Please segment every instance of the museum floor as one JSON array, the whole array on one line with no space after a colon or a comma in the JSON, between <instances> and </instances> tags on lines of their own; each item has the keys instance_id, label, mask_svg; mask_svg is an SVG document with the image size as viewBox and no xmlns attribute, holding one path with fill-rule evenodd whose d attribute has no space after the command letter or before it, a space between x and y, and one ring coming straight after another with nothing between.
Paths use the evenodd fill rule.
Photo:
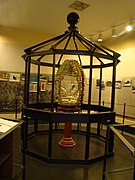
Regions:
<instances>
[{"instance_id":1,"label":"museum floor","mask_svg":"<svg viewBox=\"0 0 135 180\"><path fill-rule=\"evenodd\" d=\"M26 180L102 180L102 175L103 161L98 162L88 165L74 165L52 164L47 164L40 161L31 157L27 156L26 159ZM133 175L134 159L130 152L120 141L117 137L115 137L114 152L114 156L107 159L107 169L106 180L133 180ZM59 136L55 135L55 140L53 146L56 149L53 149L54 155L55 156L59 155L60 152L63 152L62 156L66 157L71 155L72 156L82 156L82 153L84 149L85 148L79 144L83 144L83 138L78 138L78 135L73 135L75 140L77 140L78 145L65 151L61 149L58 144L54 144L59 141L60 136L62 136L62 134L57 135ZM20 138L20 129L19 129L15 131L14 136L15 141L14 142L14 176L15 174L14 180L21 180L21 174L19 175L20 169L19 171L18 165L22 163L22 159L20 151L20 141L17 139ZM41 153L45 151L44 145L45 139L44 135L41 136L37 136L36 139L31 140L29 147L30 148L37 151L42 152ZM129 134L124 133L124 135L135 148L135 137L133 136L129 136ZM100 144L98 144L98 148L100 152ZM94 140L93 143L97 143ZM68 152L66 151L70 151L70 153ZM43 144L43 146L40 145ZM79 149L76 148L79 147ZM39 145L37 144L40 143Z\"/></svg>"}]
</instances>

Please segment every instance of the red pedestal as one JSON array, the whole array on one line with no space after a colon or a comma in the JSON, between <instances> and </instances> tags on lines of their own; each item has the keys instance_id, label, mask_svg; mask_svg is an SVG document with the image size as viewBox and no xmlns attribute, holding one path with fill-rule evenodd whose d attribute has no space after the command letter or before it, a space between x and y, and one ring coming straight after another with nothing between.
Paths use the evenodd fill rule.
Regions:
<instances>
[{"instance_id":1,"label":"red pedestal","mask_svg":"<svg viewBox=\"0 0 135 180\"><path fill-rule=\"evenodd\" d=\"M65 123L64 132L64 136L60 142L59 141L59 145L63 146L64 147L72 147L76 145L76 144L72 138L71 136L72 124L70 123Z\"/></svg>"},{"instance_id":2,"label":"red pedestal","mask_svg":"<svg viewBox=\"0 0 135 180\"><path fill-rule=\"evenodd\" d=\"M59 143L60 146L65 147L72 147L76 145L76 144L71 136L72 127L72 123L65 123L64 132L64 136ZM62 105L59 107L59 111L66 112L79 112L80 110L80 108L79 107L74 105L69 105L69 104L67 105Z\"/></svg>"}]
</instances>

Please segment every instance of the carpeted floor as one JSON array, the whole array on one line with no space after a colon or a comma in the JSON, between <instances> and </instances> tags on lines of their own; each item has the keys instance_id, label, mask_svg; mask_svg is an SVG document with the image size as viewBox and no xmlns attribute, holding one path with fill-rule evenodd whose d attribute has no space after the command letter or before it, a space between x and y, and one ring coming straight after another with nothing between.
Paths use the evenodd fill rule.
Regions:
<instances>
[{"instance_id":1,"label":"carpeted floor","mask_svg":"<svg viewBox=\"0 0 135 180\"><path fill-rule=\"evenodd\" d=\"M74 165L52 164L47 164L40 161L36 159L26 156L26 180L101 180L102 178L103 161L98 162L88 165ZM106 180L133 180L134 159L130 152L117 137L115 137L114 152L114 156L107 159L107 169ZM65 158L84 158L84 151L85 137L81 135L73 134L74 141L78 144L72 148L64 149L58 145L58 141L59 142L63 135L62 133L53 133L53 144L52 157L58 158L61 156ZM20 135L20 127L14 133L14 179L22 180L22 174L19 167L22 162L21 146ZM47 147L46 149L47 141L47 135L41 134L42 135L33 136L29 141L28 147L31 151L40 153L42 155L47 153ZM95 156L99 154L104 152L104 147L103 149L102 141L98 141L94 138L91 138L91 149L90 155ZM129 141L135 148L135 137L127 136L129 135L124 135Z\"/></svg>"}]
</instances>

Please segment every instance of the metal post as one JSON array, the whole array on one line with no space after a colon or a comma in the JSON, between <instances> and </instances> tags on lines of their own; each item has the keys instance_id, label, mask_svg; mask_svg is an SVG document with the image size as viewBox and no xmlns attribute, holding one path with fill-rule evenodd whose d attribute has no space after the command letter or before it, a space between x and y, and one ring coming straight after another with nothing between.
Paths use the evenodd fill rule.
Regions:
<instances>
[{"instance_id":1,"label":"metal post","mask_svg":"<svg viewBox=\"0 0 135 180\"><path fill-rule=\"evenodd\" d=\"M125 115L126 103L124 103L123 114L123 122L122 122L124 125L125 121ZM122 128L122 136L123 134L123 126Z\"/></svg>"},{"instance_id":2,"label":"metal post","mask_svg":"<svg viewBox=\"0 0 135 180\"><path fill-rule=\"evenodd\" d=\"M38 64L38 76L37 89L37 105L39 102L39 98L40 92L39 94L40 90L40 64Z\"/></svg>"},{"instance_id":3,"label":"metal post","mask_svg":"<svg viewBox=\"0 0 135 180\"><path fill-rule=\"evenodd\" d=\"M108 152L111 153L113 152L114 142L114 132L111 130L110 129L109 136L109 140L108 145L109 143ZM114 124L115 123L115 119L116 113L113 113L112 117L110 121L110 124Z\"/></svg>"},{"instance_id":4,"label":"metal post","mask_svg":"<svg viewBox=\"0 0 135 180\"><path fill-rule=\"evenodd\" d=\"M101 99L102 89L102 66L100 69L100 84L99 88L100 86L99 91L99 102L98 103L100 107L101 103ZM101 67L103 64L104 63L101 63Z\"/></svg>"},{"instance_id":5,"label":"metal post","mask_svg":"<svg viewBox=\"0 0 135 180\"><path fill-rule=\"evenodd\" d=\"M37 89L37 98L36 96L37 100L36 104L37 103L38 106L39 102L39 98L40 92L39 94L40 90L40 64L38 64L38 76ZM38 121L36 118L34 121L34 133L37 133L38 131Z\"/></svg>"},{"instance_id":6,"label":"metal post","mask_svg":"<svg viewBox=\"0 0 135 180\"><path fill-rule=\"evenodd\" d=\"M54 95L55 81L55 52L53 55L53 63L52 76L52 86L51 99L51 112L55 111L54 110Z\"/></svg>"},{"instance_id":7,"label":"metal post","mask_svg":"<svg viewBox=\"0 0 135 180\"><path fill-rule=\"evenodd\" d=\"M90 122L88 122L87 125L86 135L86 139L85 152L85 158L86 160L89 159L89 154L90 140ZM90 121L90 120L89 119L89 121Z\"/></svg>"},{"instance_id":8,"label":"metal post","mask_svg":"<svg viewBox=\"0 0 135 180\"><path fill-rule=\"evenodd\" d=\"M93 56L90 56L90 64L89 79L89 87L88 102L88 114L90 114L90 107L91 103L92 91L92 68L93 60ZM89 158L89 154L90 142L90 118L88 123L87 121L86 139L85 152L85 159L88 159Z\"/></svg>"},{"instance_id":9,"label":"metal post","mask_svg":"<svg viewBox=\"0 0 135 180\"><path fill-rule=\"evenodd\" d=\"M99 103L98 101L99 108L101 106L101 102L102 88L102 74L103 68L102 67L103 63L101 62L100 75L100 84L99 88L100 86L99 91ZM99 123L97 123L97 135L100 136L100 132L101 124Z\"/></svg>"},{"instance_id":10,"label":"metal post","mask_svg":"<svg viewBox=\"0 0 135 180\"><path fill-rule=\"evenodd\" d=\"M114 107L115 95L115 88L116 74L116 69L117 61L114 61L113 65L113 69L112 80L112 89L111 102L111 110L114 111Z\"/></svg>"},{"instance_id":11,"label":"metal post","mask_svg":"<svg viewBox=\"0 0 135 180\"><path fill-rule=\"evenodd\" d=\"M107 123L106 137L105 149L104 158L103 167L102 180L105 180L106 167L107 161L108 145L109 145L109 137L110 127Z\"/></svg>"},{"instance_id":12,"label":"metal post","mask_svg":"<svg viewBox=\"0 0 135 180\"><path fill-rule=\"evenodd\" d=\"M90 65L89 78L89 89L88 93L89 91L88 98L88 114L90 114L90 109L92 94L92 68L93 60L93 56L90 56Z\"/></svg>"},{"instance_id":13,"label":"metal post","mask_svg":"<svg viewBox=\"0 0 135 180\"><path fill-rule=\"evenodd\" d=\"M31 62L31 58L29 55L27 58L26 56L25 63L25 77L24 92L24 104L27 108L29 105L29 92L30 78L30 68L31 70L30 66ZM30 54L31 52L31 50L28 50L27 54Z\"/></svg>"},{"instance_id":14,"label":"metal post","mask_svg":"<svg viewBox=\"0 0 135 180\"><path fill-rule=\"evenodd\" d=\"M26 170L26 154L27 140L27 135L26 137L27 129L25 122L26 123L25 121L21 126L21 133L22 145L21 150L22 148L22 162L23 160L22 164L23 168L22 173L22 180L25 180Z\"/></svg>"}]
</instances>

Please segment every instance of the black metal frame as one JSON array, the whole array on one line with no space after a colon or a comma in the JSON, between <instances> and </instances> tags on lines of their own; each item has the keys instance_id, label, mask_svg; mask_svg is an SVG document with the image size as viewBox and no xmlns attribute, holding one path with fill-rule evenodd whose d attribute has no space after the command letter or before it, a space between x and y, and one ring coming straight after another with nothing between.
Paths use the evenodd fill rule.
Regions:
<instances>
[{"instance_id":1,"label":"black metal frame","mask_svg":"<svg viewBox=\"0 0 135 180\"><path fill-rule=\"evenodd\" d=\"M24 101L24 105L23 110L22 117L25 122L25 136L24 134L25 148L24 153L47 162L66 163L65 160L57 160L51 159L52 143L53 123L69 122L76 123L85 123L87 126L86 134L86 138L85 157L83 161L79 161L70 160L66 162L70 163L83 164L87 164L91 162L89 157L90 139L90 123L97 123L98 127L96 136L100 138L100 124L106 124L109 119L110 124L115 123L114 105L115 93L116 65L121 61L119 60L120 54L110 49L99 44L93 42L84 37L79 33L78 29L75 25L78 21L78 19L74 19L73 15L77 13L72 13L68 17L68 21L70 25L67 31L63 34L35 45L24 50L25 54L22 56L25 61L25 78ZM60 67L62 60L65 55L75 55L80 63L83 69L89 69L89 81L88 100L88 104L82 104L81 108L86 110L86 114L78 113L80 114L68 113L63 113L57 112L57 103L54 99L55 79L55 73L56 69ZM38 120L42 120L49 124L49 128L48 135L49 133L48 153L48 157L41 157L40 155L29 152L27 148L28 136L28 123L31 119L35 119L35 130L34 132L36 135L37 131ZM102 90L101 83L100 84L99 92L98 105L92 105L92 95L93 69L100 69L100 82L102 81L102 76L103 70L108 67L112 67L112 77L110 77L112 80L111 103L111 107L105 107L101 106L102 94ZM52 67L52 87L51 102L47 103L39 103L39 94L40 86L39 88L40 72L40 66L48 67ZM37 65L38 69L38 75L37 100L36 104L30 104L29 99L29 93L31 66L33 64ZM110 132L109 139L109 145L108 156L113 154L114 133ZM89 57L88 64L82 64L83 59L82 57ZM50 55L52 55L52 63L47 62L45 58ZM46 106L50 108L50 112L43 110ZM91 110L98 111L94 114L91 114ZM104 155L102 157L98 157L95 161L102 159ZM61 43L64 46L61 49ZM69 45L72 44L72 47ZM56 56L59 55L59 58Z\"/></svg>"},{"instance_id":2,"label":"black metal frame","mask_svg":"<svg viewBox=\"0 0 135 180\"><path fill-rule=\"evenodd\" d=\"M92 134L90 128L90 124L95 123L102 125L102 124L106 125L107 123L112 124L115 122L115 113L110 111L104 112L100 112L92 114L83 114L85 113L77 114L73 113L49 112L39 109L33 108L23 108L23 114L25 114L26 115L22 117L25 122L25 133L24 137L25 145L25 154L29 155L33 157L48 163L54 163L75 164L87 164L101 160L104 158L104 154L101 156L94 158L90 158L89 154L90 146L90 138ZM52 156L52 135L54 132L58 132L58 128L57 130L56 125L54 129L53 128L53 124L58 123L67 123L65 122L80 123L86 124L86 131L83 131L83 133L86 137L85 147L85 151L84 160L77 160L71 159L73 160L53 159ZM41 133L38 130L38 120L40 120L44 121L44 123L49 125L49 129L43 132L49 133L48 134L48 155L47 157L39 155L38 153L34 153L30 151L29 150L28 146L29 140L29 138L35 134ZM113 155L113 151L114 137L113 133L110 130L109 139L109 144L107 154L108 157ZM28 125L30 121L34 121L33 120L35 121L34 126L34 131L30 134L28 130ZM99 134L94 133L96 134L93 134L96 138L103 140L105 143L106 139L106 135L105 137ZM74 132L78 133L82 133L78 126L76 132L74 129L73 134Z\"/></svg>"},{"instance_id":3,"label":"black metal frame","mask_svg":"<svg viewBox=\"0 0 135 180\"><path fill-rule=\"evenodd\" d=\"M77 28L74 24L71 23L67 31L63 34L46 41L40 43L24 50L25 54L22 56L25 60L25 82L24 101L24 105L29 108L29 88L30 82L31 64L34 64L38 66L38 77L37 98L37 103L38 105L39 85L40 67L43 66L52 68L52 86L51 105L52 103L51 111L53 111L54 95L54 90L55 74L56 68L59 68L61 61L64 57L66 55L76 55L76 57L80 63L83 69L88 69L89 71L89 87L88 108L91 104L92 88L93 69L100 69L100 82L102 82L102 77L103 69L108 67L112 67L112 80L111 106L111 108L112 112L114 108L115 90L116 69L116 65L121 61L119 60L120 54L108 48L103 46L100 44L93 43L93 42L83 37L79 32ZM52 55L52 63L44 62L44 58L49 55ZM83 62L82 57L90 57L88 64L83 65L82 60ZM101 103L101 92L102 88L100 83L99 94L99 107ZM63 42L63 49L61 49L60 46ZM94 57L98 63L94 63ZM70 47L70 43L72 43L73 48ZM57 59L56 55L60 55L59 59L58 57Z\"/></svg>"}]
</instances>

